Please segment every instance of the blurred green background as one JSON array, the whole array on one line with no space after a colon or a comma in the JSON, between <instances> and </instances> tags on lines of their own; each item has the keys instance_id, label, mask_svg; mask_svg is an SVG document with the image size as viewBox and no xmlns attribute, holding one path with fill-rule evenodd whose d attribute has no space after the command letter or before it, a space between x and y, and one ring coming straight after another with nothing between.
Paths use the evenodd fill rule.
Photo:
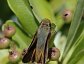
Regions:
<instances>
[{"instance_id":1,"label":"blurred green background","mask_svg":"<svg viewBox=\"0 0 84 64\"><path fill-rule=\"evenodd\" d=\"M8 20L13 14L13 13L10 9L7 3L7 0L0 0L0 19L4 21Z\"/></svg>"}]
</instances>

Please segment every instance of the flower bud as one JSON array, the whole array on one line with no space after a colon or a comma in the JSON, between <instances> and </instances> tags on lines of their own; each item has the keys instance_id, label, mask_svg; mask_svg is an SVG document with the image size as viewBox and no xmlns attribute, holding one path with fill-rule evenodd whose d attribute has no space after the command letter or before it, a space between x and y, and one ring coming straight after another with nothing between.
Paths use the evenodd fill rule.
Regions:
<instances>
[{"instance_id":1,"label":"flower bud","mask_svg":"<svg viewBox=\"0 0 84 64\"><path fill-rule=\"evenodd\" d=\"M4 38L0 38L0 48L7 48L9 46L10 40L8 38L2 37Z\"/></svg>"},{"instance_id":2,"label":"flower bud","mask_svg":"<svg viewBox=\"0 0 84 64\"><path fill-rule=\"evenodd\" d=\"M7 26L7 28L6 26L3 32L6 37L11 37L15 34L16 30L15 27L11 26Z\"/></svg>"},{"instance_id":3,"label":"flower bud","mask_svg":"<svg viewBox=\"0 0 84 64\"><path fill-rule=\"evenodd\" d=\"M62 18L63 16L63 18L66 23L70 23L72 18L72 12L69 10L64 10L63 13Z\"/></svg>"},{"instance_id":4,"label":"flower bud","mask_svg":"<svg viewBox=\"0 0 84 64\"><path fill-rule=\"evenodd\" d=\"M53 60L58 60L60 56L60 52L58 48L54 47L52 48L50 48L48 53L48 57L49 59L55 61Z\"/></svg>"},{"instance_id":5,"label":"flower bud","mask_svg":"<svg viewBox=\"0 0 84 64\"><path fill-rule=\"evenodd\" d=\"M9 52L9 57L8 57L10 62L15 63L19 61L20 59L20 53L18 51L14 50L13 50Z\"/></svg>"}]
</instances>

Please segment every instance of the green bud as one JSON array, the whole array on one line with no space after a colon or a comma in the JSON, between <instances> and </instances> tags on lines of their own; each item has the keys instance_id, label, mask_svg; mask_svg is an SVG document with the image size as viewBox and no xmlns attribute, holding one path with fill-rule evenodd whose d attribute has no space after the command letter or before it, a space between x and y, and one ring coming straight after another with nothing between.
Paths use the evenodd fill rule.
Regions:
<instances>
[{"instance_id":1,"label":"green bud","mask_svg":"<svg viewBox=\"0 0 84 64\"><path fill-rule=\"evenodd\" d=\"M15 34L16 30L15 27L11 26L8 26L4 28L3 32L6 37L11 37Z\"/></svg>"},{"instance_id":2,"label":"green bud","mask_svg":"<svg viewBox=\"0 0 84 64\"><path fill-rule=\"evenodd\" d=\"M64 20L66 23L70 23L72 18L72 14L71 10L64 10L62 16Z\"/></svg>"},{"instance_id":3,"label":"green bud","mask_svg":"<svg viewBox=\"0 0 84 64\"><path fill-rule=\"evenodd\" d=\"M49 59L54 61L55 60L59 60L60 54L60 52L58 48L54 47L53 47L49 49L48 57Z\"/></svg>"},{"instance_id":4,"label":"green bud","mask_svg":"<svg viewBox=\"0 0 84 64\"><path fill-rule=\"evenodd\" d=\"M8 57L10 62L15 63L19 61L20 59L20 55L19 51L13 50L11 51L9 51L9 56Z\"/></svg>"},{"instance_id":5,"label":"green bud","mask_svg":"<svg viewBox=\"0 0 84 64\"><path fill-rule=\"evenodd\" d=\"M7 48L9 46L10 40L8 38L2 37L4 38L0 38L0 48Z\"/></svg>"}]
</instances>

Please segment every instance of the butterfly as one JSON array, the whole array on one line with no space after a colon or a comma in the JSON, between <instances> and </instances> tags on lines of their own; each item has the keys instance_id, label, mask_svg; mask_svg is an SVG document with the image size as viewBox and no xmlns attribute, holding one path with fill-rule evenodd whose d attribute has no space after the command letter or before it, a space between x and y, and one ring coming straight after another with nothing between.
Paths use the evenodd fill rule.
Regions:
<instances>
[{"instance_id":1,"label":"butterfly","mask_svg":"<svg viewBox=\"0 0 84 64\"><path fill-rule=\"evenodd\" d=\"M39 27L35 34L31 43L27 50L27 51L23 57L22 62L27 63L27 62L34 63L35 62L39 64L45 64L48 57L48 44L50 39L51 33L51 25L50 20L46 19L43 19L41 22Z\"/></svg>"}]
</instances>

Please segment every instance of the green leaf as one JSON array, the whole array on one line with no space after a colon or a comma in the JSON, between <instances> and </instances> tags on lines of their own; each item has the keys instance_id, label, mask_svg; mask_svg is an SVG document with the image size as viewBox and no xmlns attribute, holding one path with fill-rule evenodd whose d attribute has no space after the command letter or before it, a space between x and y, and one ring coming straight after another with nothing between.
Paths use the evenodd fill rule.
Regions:
<instances>
[{"instance_id":1,"label":"green leaf","mask_svg":"<svg viewBox=\"0 0 84 64\"><path fill-rule=\"evenodd\" d=\"M80 60L81 57L84 56L84 29L81 34L75 43L71 48L67 54L64 60L63 59L63 64L68 64L66 63L70 64L73 64L77 62L79 60Z\"/></svg>"},{"instance_id":2,"label":"green leaf","mask_svg":"<svg viewBox=\"0 0 84 64\"><path fill-rule=\"evenodd\" d=\"M75 7L76 9L77 1L79 0L67 0L65 4L66 9L68 9L74 11Z\"/></svg>"},{"instance_id":3,"label":"green leaf","mask_svg":"<svg viewBox=\"0 0 84 64\"><path fill-rule=\"evenodd\" d=\"M7 0L8 4L11 9L19 19L21 21L19 21L21 24L25 32L30 36L34 35L35 32L37 28L37 25L34 17L31 11L29 4L26 0Z\"/></svg>"},{"instance_id":4,"label":"green leaf","mask_svg":"<svg viewBox=\"0 0 84 64\"><path fill-rule=\"evenodd\" d=\"M84 56L76 63L77 64L84 64Z\"/></svg>"},{"instance_id":5,"label":"green leaf","mask_svg":"<svg viewBox=\"0 0 84 64\"><path fill-rule=\"evenodd\" d=\"M53 12L54 13L58 13L56 12L60 11L63 6L64 2L64 0L51 0L49 3L52 8Z\"/></svg>"},{"instance_id":6,"label":"green leaf","mask_svg":"<svg viewBox=\"0 0 84 64\"><path fill-rule=\"evenodd\" d=\"M39 22L43 21L41 20L46 18L48 19L52 22L50 23L54 23L58 28L58 26L57 22L52 11L52 9L48 3L46 1L42 0L29 0L30 5L32 6L32 10L35 16Z\"/></svg>"},{"instance_id":7,"label":"green leaf","mask_svg":"<svg viewBox=\"0 0 84 64\"><path fill-rule=\"evenodd\" d=\"M63 58L64 58L71 47L74 43L73 42L75 36L81 21L82 16L84 7L84 0L78 0L77 6L75 11L71 25L69 30L67 42L64 53Z\"/></svg>"},{"instance_id":8,"label":"green leaf","mask_svg":"<svg viewBox=\"0 0 84 64\"><path fill-rule=\"evenodd\" d=\"M8 49L3 49L1 50L0 51L0 63L7 64L5 63L9 62L8 57L9 54Z\"/></svg>"},{"instance_id":9,"label":"green leaf","mask_svg":"<svg viewBox=\"0 0 84 64\"><path fill-rule=\"evenodd\" d=\"M71 60L67 63L70 64L76 64L84 55L84 47L82 51L81 49L78 53L77 51L77 54L72 54L74 55L76 56L72 56L75 58L71 58ZM81 60L80 62L82 62ZM84 62L84 59L83 60Z\"/></svg>"}]
</instances>

